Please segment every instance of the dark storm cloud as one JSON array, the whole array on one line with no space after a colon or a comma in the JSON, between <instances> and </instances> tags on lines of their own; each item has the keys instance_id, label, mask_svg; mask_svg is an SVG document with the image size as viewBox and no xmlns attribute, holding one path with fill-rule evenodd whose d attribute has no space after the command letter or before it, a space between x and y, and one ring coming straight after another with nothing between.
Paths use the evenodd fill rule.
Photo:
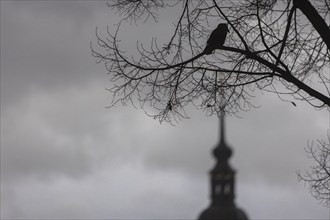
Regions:
<instances>
[{"instance_id":1,"label":"dark storm cloud","mask_svg":"<svg viewBox=\"0 0 330 220\"><path fill-rule=\"evenodd\" d=\"M213 163L211 154L210 153L211 148L216 144L218 131L217 117L207 117L202 113L196 114L196 113L190 116L195 120L186 120L175 126L167 128L167 132L163 135L159 137L159 144L154 144L154 146L147 151L145 160L146 166L152 169L169 170L175 170L180 171L183 173L188 173L189 175L201 177L210 169ZM207 131L204 127L208 127Z\"/></svg>"},{"instance_id":2,"label":"dark storm cloud","mask_svg":"<svg viewBox=\"0 0 330 220\"><path fill-rule=\"evenodd\" d=\"M301 170L308 169L308 164L303 165L302 161L306 161L306 153L304 150L307 146L308 141L314 140L320 138L325 138L326 133L325 129L326 125L325 121L327 116L327 111L316 111L311 107L303 103L299 103L300 106L294 107L290 103L281 101L276 96L261 96L254 101L257 103L262 103L261 107L242 114L241 112L240 117L231 117L227 118L227 127L226 134L228 144L234 149L234 155L232 159L233 166L238 169L241 181L254 181L257 179L273 184L289 185L296 183L296 171ZM218 119L214 116L210 117L206 117L201 113L192 116L195 122L189 122L183 121L177 128L173 128L161 143L165 143L149 150L146 159L146 163L151 167L158 167L158 169L165 169L182 170L191 174L199 176L207 171L212 167L214 160L211 151L219 139L219 134ZM207 131L204 127L208 127Z\"/></svg>"},{"instance_id":3,"label":"dark storm cloud","mask_svg":"<svg viewBox=\"0 0 330 220\"><path fill-rule=\"evenodd\" d=\"M89 176L99 168L105 166L114 166L118 160L125 160L129 162L131 158L138 157L148 146L157 144L156 135L150 137L151 127L142 120L147 117L142 113L136 116L135 111L114 109L108 110L104 109L105 98L108 94L96 83L77 87L73 86L54 91L36 90L25 95L23 99L8 107L1 112L1 167L3 180L20 182L27 178L39 177L45 179L51 179L59 175L63 175L70 178L79 178ZM126 112L126 116L118 112ZM140 127L144 123L144 128Z\"/></svg>"},{"instance_id":4,"label":"dark storm cloud","mask_svg":"<svg viewBox=\"0 0 330 220\"><path fill-rule=\"evenodd\" d=\"M38 17L51 17L55 16L55 17L63 19L63 18L69 22L74 22L77 24L84 25L94 18L95 13L99 12L100 7L106 8L106 3L104 2L95 3L94 1L36 1L31 1L25 0L27 1L8 1L2 4L6 4L6 10L13 10L12 12L20 13L23 11L28 11L32 14L34 14Z\"/></svg>"},{"instance_id":5,"label":"dark storm cloud","mask_svg":"<svg viewBox=\"0 0 330 220\"><path fill-rule=\"evenodd\" d=\"M87 128L86 123L88 123L88 118L76 121L75 115L84 116L78 113L74 114L70 113L70 101L62 97L51 97L47 94L43 93L43 95L33 94L30 96L24 96L25 100L20 102L3 112L1 116L2 136L1 162L2 174L5 180L10 180L18 178L29 178L31 175L43 178L53 177L51 175L65 175L75 177L83 176L91 170L90 164L91 160L88 156L83 142L84 138L88 133L83 130ZM87 125L92 127L92 122ZM71 94L66 94L68 98ZM76 100L75 104L79 103Z\"/></svg>"},{"instance_id":6,"label":"dark storm cloud","mask_svg":"<svg viewBox=\"0 0 330 220\"><path fill-rule=\"evenodd\" d=\"M240 165L239 169L241 177L249 181L254 181L254 177L259 178L270 184L293 185L297 183L295 171L307 169L310 164L306 162L306 153L304 150L307 146L308 141L320 138L325 138L326 131L325 129L325 122L321 125L317 122L320 120L325 120L327 116L327 111L316 111L310 106L303 103L299 103L299 107L294 107L289 103L283 102L274 96L263 96L263 106L248 113L244 121L235 120L231 128L232 132L231 136L234 147L237 146L237 153L234 162ZM238 133L234 133L237 127Z\"/></svg>"}]
</instances>

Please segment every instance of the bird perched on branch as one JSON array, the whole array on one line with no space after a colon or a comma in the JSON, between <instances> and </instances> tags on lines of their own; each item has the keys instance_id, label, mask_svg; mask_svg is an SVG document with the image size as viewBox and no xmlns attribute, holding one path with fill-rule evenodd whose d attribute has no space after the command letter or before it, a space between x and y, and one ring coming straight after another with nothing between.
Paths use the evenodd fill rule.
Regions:
<instances>
[{"instance_id":1,"label":"bird perched on branch","mask_svg":"<svg viewBox=\"0 0 330 220\"><path fill-rule=\"evenodd\" d=\"M227 24L223 23L220 23L217 27L211 34L207 42L207 44L203 52L205 54L210 54L216 49L218 49L222 47L225 41L227 34L227 32L229 32Z\"/></svg>"}]
</instances>

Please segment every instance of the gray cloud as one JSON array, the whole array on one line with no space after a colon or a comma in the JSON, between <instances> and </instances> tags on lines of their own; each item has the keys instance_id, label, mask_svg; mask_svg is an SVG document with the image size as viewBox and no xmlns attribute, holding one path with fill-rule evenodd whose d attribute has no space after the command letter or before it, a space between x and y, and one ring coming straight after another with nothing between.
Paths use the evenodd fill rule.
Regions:
<instances>
[{"instance_id":1,"label":"gray cloud","mask_svg":"<svg viewBox=\"0 0 330 220\"><path fill-rule=\"evenodd\" d=\"M69 176L79 176L84 174L89 171L89 163L85 143L88 136L87 128L88 118L81 117L81 120L77 120L73 116L84 115L79 113L73 114L70 110L71 99L65 99L71 94L64 94L52 97L44 92L40 95L32 93L30 96L25 96L25 100L10 108L1 116L2 136L1 144L2 148L1 161L2 174L8 179L15 177L25 178L30 175L34 175L48 177L55 173L59 174L63 173ZM79 106L83 109L87 106ZM88 126L92 127L92 122Z\"/></svg>"},{"instance_id":2,"label":"gray cloud","mask_svg":"<svg viewBox=\"0 0 330 220\"><path fill-rule=\"evenodd\" d=\"M2 35L1 39L1 98L4 103L9 103L21 97L32 88L41 87L45 90L62 88L72 84L79 85L100 77L104 76L104 71L102 67L97 65L91 54L89 43L95 36L95 26L104 19L101 18L93 24L93 18L97 15L95 9L97 5L90 2L85 2L79 3L72 1L62 4L57 1L45 2L24 1L12 2L6 1L1 3L1 31ZM101 11L105 17L106 7L100 7Z\"/></svg>"}]
</instances>

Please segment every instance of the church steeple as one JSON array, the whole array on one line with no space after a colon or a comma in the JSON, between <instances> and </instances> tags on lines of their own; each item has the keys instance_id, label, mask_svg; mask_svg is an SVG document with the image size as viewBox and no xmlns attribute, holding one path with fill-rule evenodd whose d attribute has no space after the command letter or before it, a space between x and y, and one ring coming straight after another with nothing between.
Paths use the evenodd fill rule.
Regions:
<instances>
[{"instance_id":1,"label":"church steeple","mask_svg":"<svg viewBox=\"0 0 330 220\"><path fill-rule=\"evenodd\" d=\"M220 205L225 206L234 205L234 195L235 197L234 188L234 176L235 172L232 168L229 163L229 159L232 154L232 150L227 144L225 140L225 127L224 125L225 121L223 113L220 119L220 142L213 151L213 156L214 154L216 160L216 164L211 171L211 197L213 205Z\"/></svg>"},{"instance_id":2,"label":"church steeple","mask_svg":"<svg viewBox=\"0 0 330 220\"><path fill-rule=\"evenodd\" d=\"M228 146L226 142L225 131L225 116L222 111L220 118L220 140L213 151L213 154L216 160L216 164L210 172L211 202L210 207L201 213L199 220L212 220L229 219L234 220L239 219L246 220L248 219L244 212L238 208L236 206L234 202L235 194L235 173L234 169L230 166L229 161L230 158L233 153L232 149Z\"/></svg>"}]
</instances>

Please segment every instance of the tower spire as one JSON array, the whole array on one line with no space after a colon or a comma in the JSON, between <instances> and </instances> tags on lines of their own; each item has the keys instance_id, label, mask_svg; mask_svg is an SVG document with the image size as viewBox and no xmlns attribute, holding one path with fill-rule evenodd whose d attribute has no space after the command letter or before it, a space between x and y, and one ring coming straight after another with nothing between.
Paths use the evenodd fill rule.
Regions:
<instances>
[{"instance_id":1,"label":"tower spire","mask_svg":"<svg viewBox=\"0 0 330 220\"><path fill-rule=\"evenodd\" d=\"M220 142L225 142L225 115L223 110L221 111L220 120L220 133L221 131L220 136Z\"/></svg>"},{"instance_id":2,"label":"tower spire","mask_svg":"<svg viewBox=\"0 0 330 220\"><path fill-rule=\"evenodd\" d=\"M225 116L223 111L221 111L220 119L219 123L220 131L220 138L219 142L213 151L213 155L215 156L217 164L213 169L214 170L220 169L221 168L217 165L224 165L230 170L232 170L228 162L228 160L232 154L232 149L227 145L225 135Z\"/></svg>"}]
</instances>

